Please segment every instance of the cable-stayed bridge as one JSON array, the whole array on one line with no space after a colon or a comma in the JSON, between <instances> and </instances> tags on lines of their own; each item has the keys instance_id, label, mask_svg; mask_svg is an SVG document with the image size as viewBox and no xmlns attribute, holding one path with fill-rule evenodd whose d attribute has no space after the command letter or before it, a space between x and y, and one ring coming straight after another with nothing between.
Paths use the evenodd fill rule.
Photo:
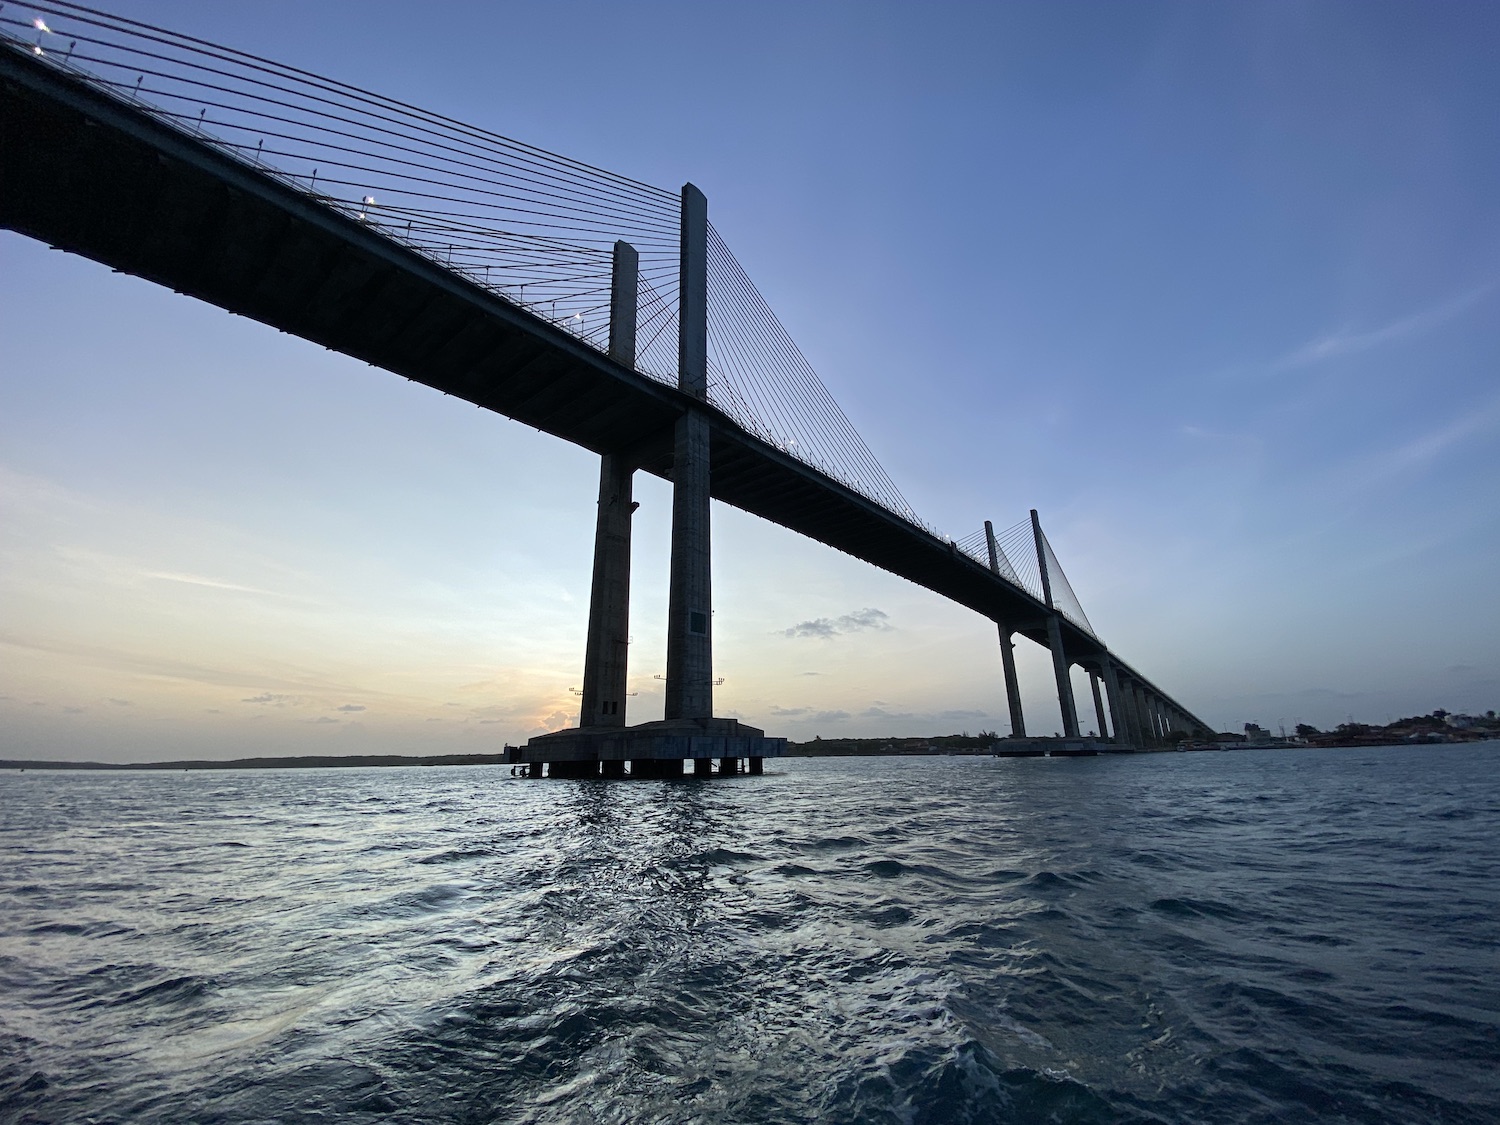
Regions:
<instances>
[{"instance_id":1,"label":"cable-stayed bridge","mask_svg":"<svg viewBox=\"0 0 1500 1125\"><path fill-rule=\"evenodd\" d=\"M1066 737L1080 735L1070 667L1087 669L1099 733L1121 747L1144 748L1210 728L1098 639L1036 518L953 540L921 520L866 446L707 217L707 200L692 184L672 193L296 68L68 2L0 5L0 225L310 340L581 445L602 455L598 531L580 728L526 753L580 758L583 773L625 762L729 761L776 752L779 741L713 716L709 500L714 497L915 582L997 622L1012 733L1025 734L1011 645L1017 633L1051 650ZM632 474L639 470L673 481L674 503L665 723L624 731Z\"/></svg>"}]
</instances>

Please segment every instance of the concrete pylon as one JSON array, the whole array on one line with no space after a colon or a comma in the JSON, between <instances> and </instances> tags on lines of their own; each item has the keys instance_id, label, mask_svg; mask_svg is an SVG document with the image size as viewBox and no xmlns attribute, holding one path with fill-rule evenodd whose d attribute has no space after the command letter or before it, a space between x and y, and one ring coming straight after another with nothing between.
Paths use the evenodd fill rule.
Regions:
<instances>
[{"instance_id":1,"label":"concrete pylon","mask_svg":"<svg viewBox=\"0 0 1500 1125\"><path fill-rule=\"evenodd\" d=\"M1012 737L1025 737L1025 727L1014 655L1013 631L1007 622L997 621L1003 669L1004 683L1010 719ZM998 576L1001 572L999 562L999 550L991 521L986 520L984 524L988 548L990 569Z\"/></svg>"},{"instance_id":2,"label":"concrete pylon","mask_svg":"<svg viewBox=\"0 0 1500 1125\"><path fill-rule=\"evenodd\" d=\"M592 582L579 726L625 727L626 723L631 537L631 518L637 505L633 501L633 466L622 455L607 453L602 455ZM636 359L638 253L628 243L616 241L613 254L609 348L610 358L633 370Z\"/></svg>"},{"instance_id":3,"label":"concrete pylon","mask_svg":"<svg viewBox=\"0 0 1500 1125\"><path fill-rule=\"evenodd\" d=\"M1044 543L1037 510L1032 509L1030 513L1044 597L1049 612L1046 621L1049 645L1051 651L1065 737L1077 739L1079 735L1076 709L1070 675L1070 667L1064 651L1060 625L1053 599Z\"/></svg>"},{"instance_id":4,"label":"concrete pylon","mask_svg":"<svg viewBox=\"0 0 1500 1125\"><path fill-rule=\"evenodd\" d=\"M1136 713L1140 718L1140 737L1146 745L1154 745L1157 740L1157 736L1151 728L1151 709L1146 704L1146 688L1137 682L1133 689L1136 699Z\"/></svg>"},{"instance_id":5,"label":"concrete pylon","mask_svg":"<svg viewBox=\"0 0 1500 1125\"><path fill-rule=\"evenodd\" d=\"M1104 706L1101 698L1100 681L1098 674L1092 669L1087 669L1095 708L1097 723L1097 734L1100 739L1107 739L1109 735L1105 720Z\"/></svg>"},{"instance_id":6,"label":"concrete pylon","mask_svg":"<svg viewBox=\"0 0 1500 1125\"><path fill-rule=\"evenodd\" d=\"M1126 685L1127 697L1127 705L1131 708L1133 724L1137 732L1138 745L1145 749L1150 746L1149 730L1144 711L1142 694L1137 683L1133 679Z\"/></svg>"},{"instance_id":7,"label":"concrete pylon","mask_svg":"<svg viewBox=\"0 0 1500 1125\"><path fill-rule=\"evenodd\" d=\"M1119 689L1121 700L1121 724L1127 736L1128 744L1137 749L1145 748L1144 733L1138 713L1133 681L1127 677L1121 676L1119 680Z\"/></svg>"},{"instance_id":8,"label":"concrete pylon","mask_svg":"<svg viewBox=\"0 0 1500 1125\"><path fill-rule=\"evenodd\" d=\"M1156 742L1145 689L1138 683L1133 686L1136 711L1141 732L1143 744L1147 746L1153 746Z\"/></svg>"},{"instance_id":9,"label":"concrete pylon","mask_svg":"<svg viewBox=\"0 0 1500 1125\"><path fill-rule=\"evenodd\" d=\"M1100 660L1105 688L1109 703L1113 741L1117 746L1135 746L1126 714L1126 709L1118 675L1111 658L1105 653Z\"/></svg>"},{"instance_id":10,"label":"concrete pylon","mask_svg":"<svg viewBox=\"0 0 1500 1125\"><path fill-rule=\"evenodd\" d=\"M710 533L710 440L708 416L703 411L690 408L677 421L674 438L672 532L668 615L667 660L664 718L669 720L710 718L713 712L712 619ZM694 400L707 400L707 198L694 185L686 184L681 193L679 313L679 388Z\"/></svg>"}]
</instances>

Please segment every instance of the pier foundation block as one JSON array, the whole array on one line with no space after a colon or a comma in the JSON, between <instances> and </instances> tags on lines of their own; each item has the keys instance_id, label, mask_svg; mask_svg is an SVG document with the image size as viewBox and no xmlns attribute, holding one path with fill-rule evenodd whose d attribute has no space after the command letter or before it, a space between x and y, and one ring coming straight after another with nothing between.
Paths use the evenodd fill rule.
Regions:
<instances>
[{"instance_id":1,"label":"pier foundation block","mask_svg":"<svg viewBox=\"0 0 1500 1125\"><path fill-rule=\"evenodd\" d=\"M544 766L549 777L560 778L628 776L639 778L681 777L687 761L692 761L694 777L713 776L714 759L719 761L719 775L732 776L742 773L741 760L749 760L750 773L762 773L764 758L784 756L788 740L766 736L762 730L725 717L691 720L666 720L627 727L593 727L571 728L534 738L512 752L514 761L527 767L529 776L540 776Z\"/></svg>"}]
</instances>

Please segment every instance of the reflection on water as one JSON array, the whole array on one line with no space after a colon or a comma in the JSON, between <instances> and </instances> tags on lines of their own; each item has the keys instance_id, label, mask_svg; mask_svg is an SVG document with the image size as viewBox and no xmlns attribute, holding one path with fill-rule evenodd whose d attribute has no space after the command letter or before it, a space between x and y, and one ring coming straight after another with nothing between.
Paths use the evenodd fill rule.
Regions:
<instances>
[{"instance_id":1,"label":"reflection on water","mask_svg":"<svg viewBox=\"0 0 1500 1125\"><path fill-rule=\"evenodd\" d=\"M95 1119L481 1121L1179 1121L1493 1121L1499 1112L1496 864L1500 788L1492 745L1428 750L1276 752L1066 760L908 759L785 761L764 777L671 782L511 781L503 768L1 775L0 1121Z\"/></svg>"}]
</instances>

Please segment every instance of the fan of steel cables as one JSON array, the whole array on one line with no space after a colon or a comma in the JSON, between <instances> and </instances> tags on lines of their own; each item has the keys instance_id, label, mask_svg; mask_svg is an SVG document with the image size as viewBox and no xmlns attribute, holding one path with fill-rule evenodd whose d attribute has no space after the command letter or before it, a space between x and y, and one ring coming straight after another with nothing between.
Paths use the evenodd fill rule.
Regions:
<instances>
[{"instance_id":1,"label":"fan of steel cables","mask_svg":"<svg viewBox=\"0 0 1500 1125\"><path fill-rule=\"evenodd\" d=\"M629 240L640 254L642 291L651 293L650 325L666 316L657 306L675 302L678 247L676 195L311 72L62 0L0 7L0 28L12 43L285 182L475 283L605 349L607 345L612 243ZM649 374L675 381L675 364Z\"/></svg>"},{"instance_id":2,"label":"fan of steel cables","mask_svg":"<svg viewBox=\"0 0 1500 1125\"><path fill-rule=\"evenodd\" d=\"M1040 537L1055 609L1091 635L1096 635L1044 532Z\"/></svg>"},{"instance_id":3,"label":"fan of steel cables","mask_svg":"<svg viewBox=\"0 0 1500 1125\"><path fill-rule=\"evenodd\" d=\"M708 234L708 318L710 357L710 400L751 432L916 525L925 527L861 438L718 233L710 226Z\"/></svg>"},{"instance_id":4,"label":"fan of steel cables","mask_svg":"<svg viewBox=\"0 0 1500 1125\"><path fill-rule=\"evenodd\" d=\"M640 254L636 368L668 385L677 382L679 195L315 73L64 0L39 0L24 5L0 4L0 39L268 174L605 352L608 346L612 243L628 241ZM710 400L748 432L925 529L716 231L709 229Z\"/></svg>"},{"instance_id":5,"label":"fan of steel cables","mask_svg":"<svg viewBox=\"0 0 1500 1125\"><path fill-rule=\"evenodd\" d=\"M999 575L1029 593L1039 601L1046 601L1037 554L1038 538L1029 518L994 534L996 549L996 570ZM1044 532L1040 536L1040 544L1046 563L1053 608L1092 636L1094 631ZM956 548L988 568L990 564L987 533L982 529L954 542Z\"/></svg>"}]
</instances>

